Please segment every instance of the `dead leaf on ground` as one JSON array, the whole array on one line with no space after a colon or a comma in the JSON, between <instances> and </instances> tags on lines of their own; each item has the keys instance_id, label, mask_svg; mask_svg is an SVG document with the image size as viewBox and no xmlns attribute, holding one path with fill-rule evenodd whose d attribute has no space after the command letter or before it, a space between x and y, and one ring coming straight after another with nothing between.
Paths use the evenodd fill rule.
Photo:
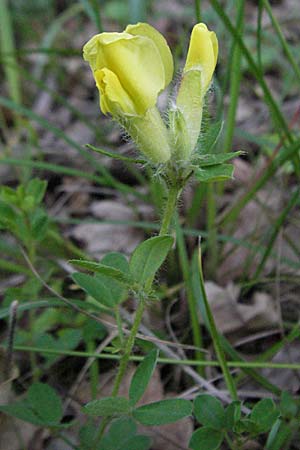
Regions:
<instances>
[{"instance_id":1,"label":"dead leaf on ground","mask_svg":"<svg viewBox=\"0 0 300 450\"><path fill-rule=\"evenodd\" d=\"M285 369L284 370L278 369L263 369L262 373L267 379L280 388L284 390L288 389L290 392L295 393L299 390L300 386L300 371L291 370ZM291 363L300 361L300 344L298 341L294 341L294 342L284 347L272 360L272 362L277 363Z\"/></svg>"},{"instance_id":2,"label":"dead leaf on ground","mask_svg":"<svg viewBox=\"0 0 300 450\"><path fill-rule=\"evenodd\" d=\"M232 283L229 283L225 288L217 285L213 282L207 281L205 285L208 298L217 326L221 333L227 334L235 332L240 332L247 335L251 331L255 331L263 329L268 329L277 326L279 322L279 314L276 307L276 304L269 294L262 292L255 292L248 304L238 302L240 292L240 288Z\"/></svg>"},{"instance_id":3,"label":"dead leaf on ground","mask_svg":"<svg viewBox=\"0 0 300 450\"><path fill-rule=\"evenodd\" d=\"M247 241L247 243L254 246L258 246L264 234L267 233L275 217L278 217L282 209L284 200L281 191L271 184L266 190L261 190L257 195L257 201L252 200L243 208L239 216L235 225L235 231L232 237L241 241ZM219 283L225 284L242 276L246 269L248 276L252 276L255 271L259 258L256 251L241 245L227 243L224 247L224 252L225 258L218 270L217 277ZM274 267L274 261L269 258L264 269L268 272Z\"/></svg>"},{"instance_id":4,"label":"dead leaf on ground","mask_svg":"<svg viewBox=\"0 0 300 450\"><path fill-rule=\"evenodd\" d=\"M107 252L115 251L122 252L126 254L131 254L134 249L142 240L144 236L143 232L125 224L110 224L92 223L90 224L82 224L74 227L70 234L76 239L84 243L87 251L95 257L100 258L104 256ZM91 206L91 210L94 216L100 219L115 221L133 221L137 219L131 209L125 205L116 201L104 200L105 201L94 202Z\"/></svg>"}]
</instances>

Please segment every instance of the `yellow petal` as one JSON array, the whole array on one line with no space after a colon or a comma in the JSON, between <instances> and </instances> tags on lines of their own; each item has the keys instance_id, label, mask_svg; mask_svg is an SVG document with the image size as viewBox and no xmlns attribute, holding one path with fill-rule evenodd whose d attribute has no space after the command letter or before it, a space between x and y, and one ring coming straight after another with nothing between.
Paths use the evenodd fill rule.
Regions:
<instances>
[{"instance_id":1,"label":"yellow petal","mask_svg":"<svg viewBox=\"0 0 300 450\"><path fill-rule=\"evenodd\" d=\"M191 36L189 48L184 72L191 70L201 70L202 74L202 89L205 93L211 81L217 61L218 51L218 42L215 33L208 30L206 24L201 23L194 26Z\"/></svg>"},{"instance_id":2,"label":"yellow petal","mask_svg":"<svg viewBox=\"0 0 300 450\"><path fill-rule=\"evenodd\" d=\"M161 57L157 48L153 41L146 37L140 36L135 36L124 32L122 33L102 33L93 37L84 47L84 56L89 62L94 71L106 68L113 72L116 75L124 89L128 94L135 106L137 115L144 115L147 109L155 105L158 94L165 88L165 72Z\"/></svg>"},{"instance_id":3,"label":"yellow petal","mask_svg":"<svg viewBox=\"0 0 300 450\"><path fill-rule=\"evenodd\" d=\"M105 114L109 113L115 116L118 116L122 114L136 115L135 107L132 101L127 93L123 88L120 82L115 74L111 71L105 68L94 71L96 83L100 93L100 107L103 113Z\"/></svg>"},{"instance_id":4,"label":"yellow petal","mask_svg":"<svg viewBox=\"0 0 300 450\"><path fill-rule=\"evenodd\" d=\"M128 25L124 31L130 34L137 36L143 36L151 39L156 46L158 50L162 60L164 68L165 74L165 87L169 85L172 80L173 76L174 67L172 54L165 38L155 28L150 25L146 23L138 23L134 25Z\"/></svg>"}]
</instances>

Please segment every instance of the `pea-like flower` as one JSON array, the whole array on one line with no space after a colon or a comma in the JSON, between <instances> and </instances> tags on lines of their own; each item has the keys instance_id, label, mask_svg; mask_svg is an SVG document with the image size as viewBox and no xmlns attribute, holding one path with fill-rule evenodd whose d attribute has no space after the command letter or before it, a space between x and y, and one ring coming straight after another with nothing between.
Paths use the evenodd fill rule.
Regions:
<instances>
[{"instance_id":1,"label":"pea-like flower","mask_svg":"<svg viewBox=\"0 0 300 450\"><path fill-rule=\"evenodd\" d=\"M95 35L84 47L83 52L85 60L89 62L100 94L100 108L104 114L109 113L122 124L146 156L154 162L165 162L172 156L169 144L168 131L155 105L159 94L170 82L173 76L173 61L171 52L164 37L150 25L143 23L139 23L135 25L128 25L123 33L103 33Z\"/></svg>"},{"instance_id":2,"label":"pea-like flower","mask_svg":"<svg viewBox=\"0 0 300 450\"><path fill-rule=\"evenodd\" d=\"M195 146L200 132L204 96L209 86L216 65L218 49L217 40L215 34L207 29L206 24L199 24L195 26L192 32L187 58L175 106L170 112L170 125L168 129L162 119L156 105L158 96L171 82L173 75L173 61L171 52L165 39L156 29L145 23L139 23L135 25L128 25L123 33L107 32L95 35L83 47L84 59L89 62L100 94L100 108L104 114L109 114L119 122L127 131L142 152L154 163L166 163L172 156L173 160L188 160Z\"/></svg>"},{"instance_id":3,"label":"pea-like flower","mask_svg":"<svg viewBox=\"0 0 300 450\"><path fill-rule=\"evenodd\" d=\"M158 95L170 82L173 76L173 61L171 53L166 41L160 33L148 24L140 23L134 25L128 25L124 32L118 33L103 33L95 35L83 48L84 59L90 63L100 94L100 103L101 109L104 114L110 113L114 116L119 114L124 115L143 116L149 108L155 106Z\"/></svg>"}]
</instances>

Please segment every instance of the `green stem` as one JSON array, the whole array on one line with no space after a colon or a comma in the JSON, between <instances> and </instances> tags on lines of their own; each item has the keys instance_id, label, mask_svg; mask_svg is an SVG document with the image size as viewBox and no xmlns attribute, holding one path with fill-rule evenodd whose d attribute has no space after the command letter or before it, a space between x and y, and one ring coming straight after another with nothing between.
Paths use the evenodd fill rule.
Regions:
<instances>
[{"instance_id":1,"label":"green stem","mask_svg":"<svg viewBox=\"0 0 300 450\"><path fill-rule=\"evenodd\" d=\"M99 360L94 360L89 369L90 380L91 396L94 400L97 396L97 390L99 378ZM89 353L95 353L95 344L93 340L91 340L87 342L87 349Z\"/></svg>"},{"instance_id":2,"label":"green stem","mask_svg":"<svg viewBox=\"0 0 300 450\"><path fill-rule=\"evenodd\" d=\"M178 220L176 220L176 234L179 257L185 285L191 325L193 337L193 344L200 349L201 348L203 347L203 341L199 321L197 305L195 297L191 283L190 270L188 258L182 230L179 224ZM205 360L205 354L200 350L195 351L196 360L202 361ZM205 367L199 365L197 368L198 373L205 378Z\"/></svg>"},{"instance_id":3,"label":"green stem","mask_svg":"<svg viewBox=\"0 0 300 450\"><path fill-rule=\"evenodd\" d=\"M122 327L122 320L121 318L119 305L118 304L115 308L115 316L118 329L119 336L121 344L122 348L123 347L124 341L124 335Z\"/></svg>"},{"instance_id":4,"label":"green stem","mask_svg":"<svg viewBox=\"0 0 300 450\"><path fill-rule=\"evenodd\" d=\"M31 234L31 228L30 221L28 215L24 211L23 215L26 228L27 226L28 236L28 240L26 248L28 253L29 259L34 267L36 258L36 249L35 242ZM30 354L30 364L34 382L37 382L39 378L38 368L36 355L33 351ZM30 344L33 345L34 343L34 334L35 310L29 310L29 328ZM32 297L36 297L35 293ZM32 300L36 300L36 298L32 298ZM34 278L34 275L30 275Z\"/></svg>"},{"instance_id":5,"label":"green stem","mask_svg":"<svg viewBox=\"0 0 300 450\"><path fill-rule=\"evenodd\" d=\"M142 318L144 310L145 304L145 298L140 298L137 310L135 316L131 331L124 349L124 354L121 360L120 365L114 384L112 392L112 396L116 396L118 394L119 388L127 367L133 346L134 346L135 338L139 328ZM178 194L178 189L171 187L169 191L163 217L160 231L159 236L167 234L175 211ZM151 289L153 278L151 277L145 284L145 291L147 292Z\"/></svg>"},{"instance_id":6,"label":"green stem","mask_svg":"<svg viewBox=\"0 0 300 450\"><path fill-rule=\"evenodd\" d=\"M168 196L167 201L165 207L164 213L161 224L159 235L160 236L167 234L169 230L170 226L176 207L177 200L179 192L177 187L171 187L168 193Z\"/></svg>"},{"instance_id":7,"label":"green stem","mask_svg":"<svg viewBox=\"0 0 300 450\"><path fill-rule=\"evenodd\" d=\"M119 389L127 368L131 353L134 346L135 340L143 315L146 302L146 298L142 296L139 300L132 327L124 349L124 353L121 359L118 371L114 383L112 391L112 396L115 397L118 395ZM160 229L159 237L168 233L175 210L179 192L179 188L171 186L169 190ZM109 422L109 418L102 421L102 422L95 440L95 450L104 433L106 427ZM148 293L151 289L153 281L153 277L150 277L145 284L145 293Z\"/></svg>"},{"instance_id":8,"label":"green stem","mask_svg":"<svg viewBox=\"0 0 300 450\"><path fill-rule=\"evenodd\" d=\"M143 315L145 304L145 299L140 299L135 315L134 321L132 326L131 331L125 346L124 354L121 360L118 372L114 382L112 393L113 397L117 396L120 386L122 380L124 376L134 344L136 335L138 331Z\"/></svg>"},{"instance_id":9,"label":"green stem","mask_svg":"<svg viewBox=\"0 0 300 450\"><path fill-rule=\"evenodd\" d=\"M197 23L201 22L201 0L194 0L195 8L195 12Z\"/></svg>"},{"instance_id":10,"label":"green stem","mask_svg":"<svg viewBox=\"0 0 300 450\"><path fill-rule=\"evenodd\" d=\"M30 352L41 353L41 354L45 353L53 355L73 356L79 358L79 357L86 358L88 357L106 360L118 361L121 359L119 355L106 353L91 353L84 351L79 351L65 350L50 348L44 348L32 346L14 345L14 351ZM278 363L259 361L244 361L240 360L238 361L228 361L227 363L228 367L241 369L245 368L260 369L266 369L289 370L300 371L300 363ZM157 359L157 363L164 364L195 366L220 367L220 362L216 360L206 360L202 361L190 359L178 359L163 357ZM144 357L140 356L131 356L130 361L135 362L139 362L143 361ZM276 347L276 353L282 348ZM0 345L1 350L7 347ZM281 340L278 345L282 346ZM300 326L297 324L298 330ZM300 335L298 334L296 338Z\"/></svg>"},{"instance_id":11,"label":"green stem","mask_svg":"<svg viewBox=\"0 0 300 450\"><path fill-rule=\"evenodd\" d=\"M216 221L217 213L217 209L215 191L215 187L214 183L209 183L207 187L207 231L208 235L207 238L207 250L208 258L207 265L208 275L210 278L214 278L216 270L218 263L218 249Z\"/></svg>"},{"instance_id":12,"label":"green stem","mask_svg":"<svg viewBox=\"0 0 300 450\"><path fill-rule=\"evenodd\" d=\"M231 396L233 400L238 400L236 389L233 378L228 368L225 356L218 331L217 330L213 315L210 308L206 293L202 268L201 246L199 246L198 266L199 272L200 284L202 297L205 308L209 330L212 338L217 358L221 367L224 377L226 385Z\"/></svg>"},{"instance_id":13,"label":"green stem","mask_svg":"<svg viewBox=\"0 0 300 450\"><path fill-rule=\"evenodd\" d=\"M15 103L20 104L21 102L21 89L18 66L15 57L15 42L10 11L9 2L6 0L2 0L0 3L0 35L1 51L5 58L4 63L4 70L8 86L10 99L11 98Z\"/></svg>"}]
</instances>

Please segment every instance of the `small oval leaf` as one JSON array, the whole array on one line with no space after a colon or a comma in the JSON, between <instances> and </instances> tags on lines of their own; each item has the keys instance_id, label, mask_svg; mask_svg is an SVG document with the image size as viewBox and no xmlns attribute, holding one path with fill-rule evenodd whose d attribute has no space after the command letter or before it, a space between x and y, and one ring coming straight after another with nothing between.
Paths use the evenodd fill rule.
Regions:
<instances>
[{"instance_id":1,"label":"small oval leaf","mask_svg":"<svg viewBox=\"0 0 300 450\"><path fill-rule=\"evenodd\" d=\"M83 407L83 412L91 416L99 416L106 417L115 415L119 415L128 413L130 409L130 405L128 400L123 397L106 397L104 398L95 400L90 402Z\"/></svg>"},{"instance_id":2,"label":"small oval leaf","mask_svg":"<svg viewBox=\"0 0 300 450\"><path fill-rule=\"evenodd\" d=\"M147 387L152 375L156 365L158 354L158 350L152 350L144 359L139 365L134 374L131 381L129 392L130 404L134 405L138 402L144 393Z\"/></svg>"},{"instance_id":3,"label":"small oval leaf","mask_svg":"<svg viewBox=\"0 0 300 450\"><path fill-rule=\"evenodd\" d=\"M203 168L196 168L194 173L198 181L203 182L211 182L224 181L233 178L234 168L235 167L231 164L217 164L219 165L214 165Z\"/></svg>"},{"instance_id":4,"label":"small oval leaf","mask_svg":"<svg viewBox=\"0 0 300 450\"><path fill-rule=\"evenodd\" d=\"M86 293L92 297L101 304L109 308L114 308L114 300L109 289L105 286L103 282L95 277L84 273L77 272L72 274L72 278L76 284L82 288Z\"/></svg>"},{"instance_id":5,"label":"small oval leaf","mask_svg":"<svg viewBox=\"0 0 300 450\"><path fill-rule=\"evenodd\" d=\"M254 407L251 413L250 418L257 426L261 432L265 432L271 429L273 424L277 420L280 415L280 413L272 399L263 399L258 402Z\"/></svg>"},{"instance_id":6,"label":"small oval leaf","mask_svg":"<svg viewBox=\"0 0 300 450\"><path fill-rule=\"evenodd\" d=\"M224 409L221 402L216 398L210 395L206 394L202 394L197 397L194 401L194 412L198 422L205 426L207 426L219 430L224 427L226 422Z\"/></svg>"},{"instance_id":7,"label":"small oval leaf","mask_svg":"<svg viewBox=\"0 0 300 450\"><path fill-rule=\"evenodd\" d=\"M192 414L192 404L188 400L182 399L168 399L144 405L138 408L133 411L133 417L139 422L144 425L151 426L163 425L168 423L172 423Z\"/></svg>"},{"instance_id":8,"label":"small oval leaf","mask_svg":"<svg viewBox=\"0 0 300 450\"><path fill-rule=\"evenodd\" d=\"M218 450L220 447L224 438L223 433L217 430L204 426L193 433L189 444L189 448L196 450Z\"/></svg>"},{"instance_id":9,"label":"small oval leaf","mask_svg":"<svg viewBox=\"0 0 300 450\"><path fill-rule=\"evenodd\" d=\"M105 265L100 263L84 260L69 260L70 263L91 271L97 273L102 274L113 279L118 281L126 286L130 287L133 281L129 275L116 268Z\"/></svg>"},{"instance_id":10,"label":"small oval leaf","mask_svg":"<svg viewBox=\"0 0 300 450\"><path fill-rule=\"evenodd\" d=\"M130 271L135 280L142 285L150 278L153 277L164 261L170 250L173 244L173 237L165 235L167 236L155 236L141 243L134 251L131 257L130 264Z\"/></svg>"}]
</instances>

